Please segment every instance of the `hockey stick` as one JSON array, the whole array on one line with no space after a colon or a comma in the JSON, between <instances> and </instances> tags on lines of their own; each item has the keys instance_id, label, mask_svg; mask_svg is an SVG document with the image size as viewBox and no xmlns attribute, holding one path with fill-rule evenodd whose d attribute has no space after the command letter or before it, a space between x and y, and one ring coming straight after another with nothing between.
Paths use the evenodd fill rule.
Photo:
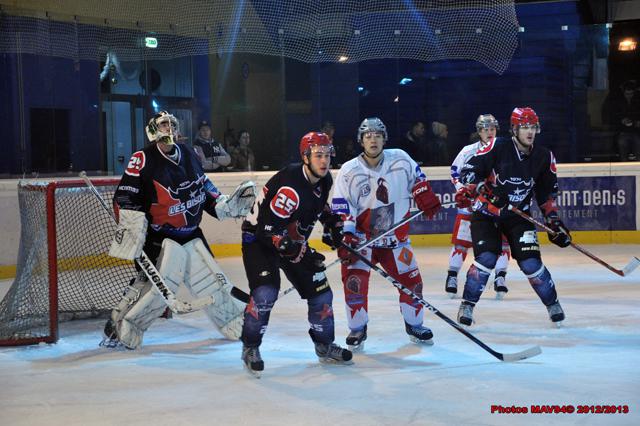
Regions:
<instances>
[{"instance_id":1,"label":"hockey stick","mask_svg":"<svg viewBox=\"0 0 640 426\"><path fill-rule=\"evenodd\" d=\"M572 242L570 244L572 247L616 274L623 277L628 275L640 265L640 259L634 256L622 270L617 269L605 262L582 247ZM506 208L533 224L538 226L554 236L558 233L545 224L538 221L526 213L511 205Z\"/></svg>"},{"instance_id":2,"label":"hockey stick","mask_svg":"<svg viewBox=\"0 0 640 426\"><path fill-rule=\"evenodd\" d=\"M441 312L435 307L393 278L385 271L374 264L354 249L346 245L341 245L358 257L362 261L381 275L397 288L450 325L482 348L501 361L512 362L527 359L539 355L542 351L540 346L534 346L528 349L514 353L504 353L498 352L491 348Z\"/></svg>"},{"instance_id":3,"label":"hockey stick","mask_svg":"<svg viewBox=\"0 0 640 426\"><path fill-rule=\"evenodd\" d=\"M423 212L419 210L413 213L409 216L403 219L397 223L391 226L389 229L375 237L363 243L354 250L359 251L368 247L382 238L388 234L414 219L420 216ZM279 293L278 299L288 294L296 288L292 286ZM341 262L340 258L333 261L324 267L327 269Z\"/></svg>"},{"instance_id":4,"label":"hockey stick","mask_svg":"<svg viewBox=\"0 0 640 426\"><path fill-rule=\"evenodd\" d=\"M163 297L163 300L173 313L179 314L193 312L201 309L215 302L214 296L209 296L193 300L192 302L187 302L178 300L173 292L169 288L153 263L146 254L142 251L140 257L134 260L145 274L159 295ZM83 170L79 175L84 181L87 186L96 197L103 208L109 215L116 224L117 222L115 217L102 196L95 187Z\"/></svg>"}]
</instances>

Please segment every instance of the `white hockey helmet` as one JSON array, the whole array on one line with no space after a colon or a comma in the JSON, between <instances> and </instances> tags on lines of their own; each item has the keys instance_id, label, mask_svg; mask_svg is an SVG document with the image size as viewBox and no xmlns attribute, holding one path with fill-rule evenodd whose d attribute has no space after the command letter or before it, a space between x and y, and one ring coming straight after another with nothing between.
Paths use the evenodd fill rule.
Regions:
<instances>
[{"instance_id":1,"label":"white hockey helmet","mask_svg":"<svg viewBox=\"0 0 640 426\"><path fill-rule=\"evenodd\" d=\"M145 129L149 141L154 142L162 142L168 144L174 144L179 132L179 124L177 118L168 112L166 111L160 111L150 119ZM171 128L169 132L162 131L160 128L160 123L170 122Z\"/></svg>"},{"instance_id":2,"label":"white hockey helmet","mask_svg":"<svg viewBox=\"0 0 640 426\"><path fill-rule=\"evenodd\" d=\"M497 119L493 115L489 114L482 114L477 117L476 123L476 129L478 132L483 129L487 129L493 126L499 131L499 124Z\"/></svg>"},{"instance_id":3,"label":"white hockey helmet","mask_svg":"<svg viewBox=\"0 0 640 426\"><path fill-rule=\"evenodd\" d=\"M382 121L382 120L376 117L369 118L365 118L360 125L358 129L357 139L360 144L362 143L364 133L373 132L377 132L382 133L385 143L388 139L388 135L386 127Z\"/></svg>"}]
</instances>

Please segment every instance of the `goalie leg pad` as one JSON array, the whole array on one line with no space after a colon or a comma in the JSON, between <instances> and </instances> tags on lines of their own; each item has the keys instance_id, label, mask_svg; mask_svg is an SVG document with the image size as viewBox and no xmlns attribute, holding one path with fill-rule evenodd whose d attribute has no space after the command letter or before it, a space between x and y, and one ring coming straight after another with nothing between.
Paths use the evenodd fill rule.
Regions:
<instances>
[{"instance_id":1,"label":"goalie leg pad","mask_svg":"<svg viewBox=\"0 0 640 426\"><path fill-rule=\"evenodd\" d=\"M119 304L112 313L112 319L115 324L118 338L123 345L130 349L135 349L141 345L144 333L156 318L161 316L166 308L166 303L162 296L155 290L151 282L145 277L139 277L129 288ZM187 255L183 248L177 243L169 239L164 239L157 263L159 272L164 279L167 286L175 293L185 274Z\"/></svg>"},{"instance_id":2,"label":"goalie leg pad","mask_svg":"<svg viewBox=\"0 0 640 426\"><path fill-rule=\"evenodd\" d=\"M231 295L233 286L207 249L201 239L195 239L182 246L188 254L187 270L184 282L186 287L194 297L199 298L209 296L214 296L214 303L204 308L205 314L222 334L229 339L238 340L242 332L244 310L246 305Z\"/></svg>"}]
</instances>

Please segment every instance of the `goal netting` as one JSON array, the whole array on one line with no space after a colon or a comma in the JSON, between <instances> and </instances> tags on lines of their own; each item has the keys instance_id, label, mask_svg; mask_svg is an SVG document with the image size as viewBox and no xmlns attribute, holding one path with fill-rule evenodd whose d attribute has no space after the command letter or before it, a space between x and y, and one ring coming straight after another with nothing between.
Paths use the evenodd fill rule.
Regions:
<instances>
[{"instance_id":1,"label":"goal netting","mask_svg":"<svg viewBox=\"0 0 640 426\"><path fill-rule=\"evenodd\" d=\"M67 181L37 182L20 182L18 190L21 230L16 279L0 304L0 345L16 345L43 342L54 342L58 340L58 322L79 318L105 316L119 300L125 287L136 273L133 263L109 257L107 253L115 230L113 220L101 206L96 197L80 180ZM111 200L118 181L111 179L94 180L96 187L106 200Z\"/></svg>"},{"instance_id":2,"label":"goal netting","mask_svg":"<svg viewBox=\"0 0 640 426\"><path fill-rule=\"evenodd\" d=\"M0 16L0 52L20 52L41 55L105 61L107 54L121 61L138 61L146 59L168 59L186 56L233 53L251 53L281 56L307 62L356 62L373 59L401 58L431 61L454 59L474 60L499 73L505 72L517 46L518 23L513 0L279 0L226 1L214 0L187 0L178 2L166 0L124 0L69 2L47 2L47 10L28 10L42 5L34 0L18 1L19 7L3 6ZM158 44L154 48L146 48L146 37L153 37Z\"/></svg>"}]
</instances>

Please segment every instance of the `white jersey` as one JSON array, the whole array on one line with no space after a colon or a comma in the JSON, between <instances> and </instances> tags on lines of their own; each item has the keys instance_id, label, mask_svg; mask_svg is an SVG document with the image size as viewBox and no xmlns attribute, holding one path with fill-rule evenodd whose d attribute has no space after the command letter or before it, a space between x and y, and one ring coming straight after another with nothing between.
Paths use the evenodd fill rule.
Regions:
<instances>
[{"instance_id":1,"label":"white jersey","mask_svg":"<svg viewBox=\"0 0 640 426\"><path fill-rule=\"evenodd\" d=\"M332 201L332 212L345 215L344 231L353 233L363 239L367 240L386 231L407 216L412 202L411 191L417 181L427 179L417 164L405 151L398 149L384 149L383 158L375 168L371 168L361 155L350 160L342 166L336 178ZM373 247L394 247L409 243L408 237L409 223L375 243Z\"/></svg>"},{"instance_id":2,"label":"white jersey","mask_svg":"<svg viewBox=\"0 0 640 426\"><path fill-rule=\"evenodd\" d=\"M479 149L483 147L483 143L480 139L479 141L466 146L458 153L451 166L451 180L455 187L456 191L457 191L464 186L459 180L460 176L460 172L469 159L473 157ZM465 214L469 215L473 213L470 208L458 208L458 214Z\"/></svg>"}]
</instances>

